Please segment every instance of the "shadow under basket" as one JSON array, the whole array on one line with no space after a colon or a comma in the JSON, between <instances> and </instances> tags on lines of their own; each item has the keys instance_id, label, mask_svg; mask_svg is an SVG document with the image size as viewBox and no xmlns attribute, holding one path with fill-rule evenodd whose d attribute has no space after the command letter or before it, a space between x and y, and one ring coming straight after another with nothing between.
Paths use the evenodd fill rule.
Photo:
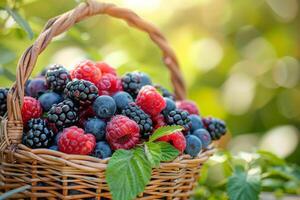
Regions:
<instances>
[{"instance_id":1,"label":"shadow under basket","mask_svg":"<svg viewBox=\"0 0 300 200\"><path fill-rule=\"evenodd\" d=\"M54 37L66 31L78 22L88 17L96 15L103 14L124 20L131 26L147 33L152 41L161 49L164 63L170 72L171 81L173 85L175 95L177 100L185 99L185 87L177 60L176 56L163 35L156 27L142 19L129 9L117 7L115 4L103 3L92 0L88 0L84 3L81 3L75 8L48 21L43 30L34 43L24 53L19 61L16 76L16 81L8 93L7 102L8 113L6 117L1 119L0 140L1 160L0 171L0 190L1 198L5 197L13 199L95 199L99 200L112 199L108 186L105 179L105 172L109 159L102 160L94 157L78 155L70 155L60 152L47 149L31 149L21 144L23 128L21 109L24 97L24 87L36 63L38 57L48 45ZM189 199L194 187L197 183L201 166L215 151L212 145L209 148L201 152L196 158L192 158L188 155L183 155L168 163L161 163L158 168L153 169L151 180L143 193L139 195L137 199L149 200L158 199Z\"/></svg>"}]
</instances>

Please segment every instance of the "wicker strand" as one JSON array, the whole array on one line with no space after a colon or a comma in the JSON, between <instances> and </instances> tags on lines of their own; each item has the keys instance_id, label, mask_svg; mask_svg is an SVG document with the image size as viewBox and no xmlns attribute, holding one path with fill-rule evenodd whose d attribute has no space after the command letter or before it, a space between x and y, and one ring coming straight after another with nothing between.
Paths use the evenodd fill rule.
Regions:
<instances>
[{"instance_id":1,"label":"wicker strand","mask_svg":"<svg viewBox=\"0 0 300 200\"><path fill-rule=\"evenodd\" d=\"M2 118L1 117L0 133L0 151L3 152L7 147L8 146L11 144L9 138L8 139L7 128L7 120Z\"/></svg>"}]
</instances>

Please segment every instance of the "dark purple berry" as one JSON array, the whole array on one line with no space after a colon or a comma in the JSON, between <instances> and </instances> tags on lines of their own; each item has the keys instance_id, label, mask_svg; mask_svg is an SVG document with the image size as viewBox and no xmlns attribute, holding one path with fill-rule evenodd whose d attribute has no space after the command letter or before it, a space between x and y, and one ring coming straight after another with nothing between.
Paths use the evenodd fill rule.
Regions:
<instances>
[{"instance_id":1,"label":"dark purple berry","mask_svg":"<svg viewBox=\"0 0 300 200\"><path fill-rule=\"evenodd\" d=\"M29 95L30 96L36 98L37 98L46 92L48 88L46 84L46 82L44 78L34 78L36 79L32 79L28 84L26 91Z\"/></svg>"}]
</instances>

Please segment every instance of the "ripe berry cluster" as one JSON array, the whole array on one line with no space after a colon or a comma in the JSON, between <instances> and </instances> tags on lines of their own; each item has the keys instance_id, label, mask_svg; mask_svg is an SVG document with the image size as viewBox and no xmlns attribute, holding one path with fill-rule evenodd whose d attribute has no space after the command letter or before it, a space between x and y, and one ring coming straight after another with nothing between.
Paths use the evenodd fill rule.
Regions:
<instances>
[{"instance_id":1,"label":"ripe berry cluster","mask_svg":"<svg viewBox=\"0 0 300 200\"><path fill-rule=\"evenodd\" d=\"M201 118L196 103L187 100L176 101L174 95L166 89L158 85L153 85L152 81L147 74L140 72L129 72L119 78L115 69L106 63L87 60L78 64L70 71L61 65L55 64L43 71L39 76L27 81L22 109L22 116L24 125L23 144L31 148L47 148L71 154L91 155L103 159L111 156L114 150L134 148L137 144L148 139L151 134L159 127L169 125L179 125L183 127L182 132L176 132L170 135L159 138L160 141L169 142L182 153L186 153L192 156L197 156L201 150L207 148L211 141L219 138L226 133L226 126L224 122L215 118ZM7 110L6 101L8 90L3 88L0 92L0 115L5 116Z\"/></svg>"}]
</instances>

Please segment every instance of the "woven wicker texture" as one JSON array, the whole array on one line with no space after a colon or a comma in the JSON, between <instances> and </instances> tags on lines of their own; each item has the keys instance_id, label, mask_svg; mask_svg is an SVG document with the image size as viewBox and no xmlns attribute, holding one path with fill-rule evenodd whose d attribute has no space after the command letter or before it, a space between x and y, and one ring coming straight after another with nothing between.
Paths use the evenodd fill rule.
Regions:
<instances>
[{"instance_id":1,"label":"woven wicker texture","mask_svg":"<svg viewBox=\"0 0 300 200\"><path fill-rule=\"evenodd\" d=\"M46 149L38 149L32 150L21 144L23 128L21 113L21 108L24 95L24 86L32 71L39 55L48 45L54 37L66 31L78 22L93 15L104 14L117 18L123 19L131 26L147 33L151 39L161 50L163 54L163 61L170 71L171 79L177 99L185 99L185 87L176 57L173 51L160 31L151 24L142 19L130 10L124 8L120 8L115 5L106 3L101 3L93 0L89 0L85 3L82 3L72 10L68 12L49 20L42 32L32 46L26 50L19 61L16 77L16 81L8 94L8 113L7 117L1 121L0 137L1 141L0 145L1 157L0 189L1 193L26 185L30 185L30 189L12 196L18 199L26 198L35 199L44 197L47 199L83 199L92 197L96 199L111 199L108 187L105 180L105 171L108 160L102 160L88 156L74 155L69 155L59 152ZM200 167L213 153L215 149L211 148L203 152L196 158L193 159L187 155L181 156L172 162L161 164L159 168L153 170L151 181L143 193L137 199L188 199L198 177Z\"/></svg>"}]
</instances>

